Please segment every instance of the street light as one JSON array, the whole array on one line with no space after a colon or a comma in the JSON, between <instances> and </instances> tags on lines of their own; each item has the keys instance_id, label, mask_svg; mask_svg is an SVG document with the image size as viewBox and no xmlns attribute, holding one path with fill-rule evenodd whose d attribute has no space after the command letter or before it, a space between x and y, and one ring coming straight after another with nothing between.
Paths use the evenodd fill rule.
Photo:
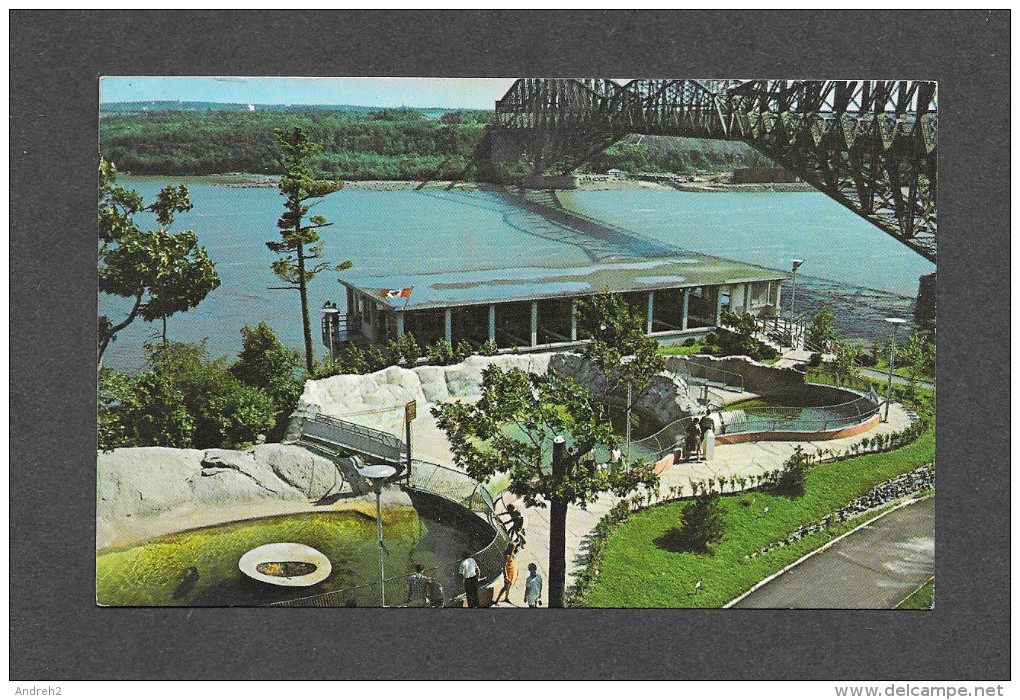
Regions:
<instances>
[{"instance_id":1,"label":"street light","mask_svg":"<svg viewBox=\"0 0 1020 700\"><path fill-rule=\"evenodd\" d=\"M334 343L334 339L338 333L339 325L339 310L335 304L327 300L321 310L322 316L322 342L329 348L329 360L331 368L333 363Z\"/></svg>"},{"instance_id":2,"label":"street light","mask_svg":"<svg viewBox=\"0 0 1020 700\"><path fill-rule=\"evenodd\" d=\"M794 311L796 295L796 288L797 270L805 261L801 259L791 259L792 267L792 287L790 311L790 338L791 346L794 346Z\"/></svg>"},{"instance_id":3,"label":"street light","mask_svg":"<svg viewBox=\"0 0 1020 700\"><path fill-rule=\"evenodd\" d=\"M370 464L358 469L359 474L370 482L376 495L377 506L376 513L378 540L380 586L380 595L381 607L385 607L385 581L384 558L383 530L381 508L381 493L384 483L390 478L395 475L397 471L394 467L384 464Z\"/></svg>"},{"instance_id":4,"label":"street light","mask_svg":"<svg viewBox=\"0 0 1020 700\"><path fill-rule=\"evenodd\" d=\"M892 330L889 365L887 396L885 411L884 422L888 422L892 391L892 380L896 349L896 334L899 326L905 324L907 320L897 317L885 318L886 322L892 325Z\"/></svg>"}]
</instances>

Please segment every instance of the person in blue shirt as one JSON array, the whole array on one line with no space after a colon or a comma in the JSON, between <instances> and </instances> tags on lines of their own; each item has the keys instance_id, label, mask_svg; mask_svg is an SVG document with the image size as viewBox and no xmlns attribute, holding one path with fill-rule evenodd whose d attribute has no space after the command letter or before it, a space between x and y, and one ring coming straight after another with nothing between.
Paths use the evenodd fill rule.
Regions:
<instances>
[{"instance_id":1,"label":"person in blue shirt","mask_svg":"<svg viewBox=\"0 0 1020 700\"><path fill-rule=\"evenodd\" d=\"M537 571L537 565L533 563L528 564L529 575L525 583L525 603L531 608L537 608L541 603L541 599L543 584L543 578Z\"/></svg>"}]
</instances>

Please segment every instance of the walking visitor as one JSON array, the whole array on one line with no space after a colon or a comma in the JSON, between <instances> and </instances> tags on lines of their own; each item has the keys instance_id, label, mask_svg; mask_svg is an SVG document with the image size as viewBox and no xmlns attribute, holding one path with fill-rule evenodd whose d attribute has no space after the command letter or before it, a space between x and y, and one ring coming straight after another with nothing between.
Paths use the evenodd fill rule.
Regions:
<instances>
[{"instance_id":1,"label":"walking visitor","mask_svg":"<svg viewBox=\"0 0 1020 700\"><path fill-rule=\"evenodd\" d=\"M525 588L525 603L531 608L535 608L541 605L541 599L543 584L543 578L537 571L537 565L531 562L528 566L530 576L526 579Z\"/></svg>"},{"instance_id":2,"label":"walking visitor","mask_svg":"<svg viewBox=\"0 0 1020 700\"><path fill-rule=\"evenodd\" d=\"M472 557L470 552L465 550L463 553L463 559L459 567L459 573L464 582L464 588L468 607L475 608L479 607L478 588L479 579L481 574L480 569L476 561Z\"/></svg>"},{"instance_id":3,"label":"walking visitor","mask_svg":"<svg viewBox=\"0 0 1020 700\"><path fill-rule=\"evenodd\" d=\"M689 462L692 458L697 461L699 447L701 440L701 431L698 419L692 417L687 425L686 434L686 457Z\"/></svg>"},{"instance_id":4,"label":"walking visitor","mask_svg":"<svg viewBox=\"0 0 1020 700\"><path fill-rule=\"evenodd\" d=\"M715 421L710 417L710 412L706 409L705 415L700 419L699 424L702 434L701 448L700 450L702 458L706 461L710 461L714 458L715 438Z\"/></svg>"},{"instance_id":5,"label":"walking visitor","mask_svg":"<svg viewBox=\"0 0 1020 700\"><path fill-rule=\"evenodd\" d=\"M505 596L506 603L510 605L510 590L516 577L516 571L515 556L517 549L516 544L512 542L507 545L504 553L503 574L503 586L495 597L493 604L498 606L501 596Z\"/></svg>"},{"instance_id":6,"label":"walking visitor","mask_svg":"<svg viewBox=\"0 0 1020 700\"><path fill-rule=\"evenodd\" d=\"M415 572L408 576L409 598L409 607L426 607L428 604L428 579L423 572L424 568L422 564L415 564Z\"/></svg>"}]
</instances>

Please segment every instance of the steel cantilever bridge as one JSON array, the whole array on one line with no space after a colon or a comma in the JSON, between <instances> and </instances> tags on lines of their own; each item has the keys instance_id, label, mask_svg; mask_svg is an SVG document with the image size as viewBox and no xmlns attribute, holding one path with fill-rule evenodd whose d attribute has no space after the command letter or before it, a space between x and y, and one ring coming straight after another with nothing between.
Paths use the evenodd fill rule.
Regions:
<instances>
[{"instance_id":1,"label":"steel cantilever bridge","mask_svg":"<svg viewBox=\"0 0 1020 700\"><path fill-rule=\"evenodd\" d=\"M937 83L924 81L829 81L642 79L623 84L606 79L523 79L517 81L497 104L492 153L495 161L518 162L523 157L536 174L571 172L589 158L630 133L743 141L930 260L936 262L937 192Z\"/></svg>"}]
</instances>

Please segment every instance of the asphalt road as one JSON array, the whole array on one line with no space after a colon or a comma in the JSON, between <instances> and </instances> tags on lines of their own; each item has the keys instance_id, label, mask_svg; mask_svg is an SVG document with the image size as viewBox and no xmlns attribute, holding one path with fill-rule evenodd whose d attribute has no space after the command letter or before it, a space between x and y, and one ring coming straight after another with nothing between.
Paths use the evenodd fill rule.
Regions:
<instances>
[{"instance_id":1,"label":"asphalt road","mask_svg":"<svg viewBox=\"0 0 1020 700\"><path fill-rule=\"evenodd\" d=\"M755 591L733 606L737 608L800 608L887 609L894 607L934 575L934 497L892 511L869 525L854 532L822 552L813 556Z\"/></svg>"}]
</instances>

